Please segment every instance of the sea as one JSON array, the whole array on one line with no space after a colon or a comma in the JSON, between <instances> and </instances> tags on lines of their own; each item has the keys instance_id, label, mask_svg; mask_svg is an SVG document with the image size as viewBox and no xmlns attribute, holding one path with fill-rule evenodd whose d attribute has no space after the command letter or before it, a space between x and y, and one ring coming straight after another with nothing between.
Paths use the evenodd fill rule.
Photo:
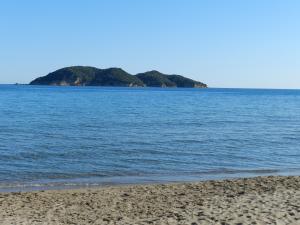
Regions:
<instances>
[{"instance_id":1,"label":"sea","mask_svg":"<svg viewBox=\"0 0 300 225\"><path fill-rule=\"evenodd\" d=\"M300 175L300 90L242 89L225 89L219 88L197 89L173 88L129 88L107 87L64 87L17 85L0 85L0 191L17 191L73 188L112 185L158 183L199 181L204 180L275 175Z\"/></svg>"}]
</instances>

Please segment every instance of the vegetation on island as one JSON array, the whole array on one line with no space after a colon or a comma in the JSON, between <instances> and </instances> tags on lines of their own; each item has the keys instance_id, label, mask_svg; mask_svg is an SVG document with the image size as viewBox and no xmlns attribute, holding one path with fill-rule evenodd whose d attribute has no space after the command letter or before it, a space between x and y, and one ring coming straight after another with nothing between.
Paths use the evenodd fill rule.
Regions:
<instances>
[{"instance_id":1,"label":"vegetation on island","mask_svg":"<svg viewBox=\"0 0 300 225\"><path fill-rule=\"evenodd\" d=\"M46 85L69 86L109 86L132 87L188 87L205 88L208 86L206 84L178 75L169 75L163 74L157 71L151 71L134 75L128 73L120 68L116 68L100 69L94 67L80 66L74 66L72 67L68 67L57 70L45 76L38 78L29 83L32 85Z\"/></svg>"}]
</instances>

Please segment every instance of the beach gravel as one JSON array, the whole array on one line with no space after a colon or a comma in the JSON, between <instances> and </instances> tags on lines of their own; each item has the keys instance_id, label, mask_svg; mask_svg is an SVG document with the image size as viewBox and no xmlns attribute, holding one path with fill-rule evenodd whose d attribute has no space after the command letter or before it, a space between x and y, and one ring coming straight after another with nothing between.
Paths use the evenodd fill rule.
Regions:
<instances>
[{"instance_id":1,"label":"beach gravel","mask_svg":"<svg viewBox=\"0 0 300 225\"><path fill-rule=\"evenodd\" d=\"M0 225L44 225L49 224L53 225L68 224L149 224L181 224L198 225L202 224L239 225L249 224L253 225L276 224L283 224L300 225L300 176L271 176L242 179L188 183L118 186L70 190L5 193L0 193Z\"/></svg>"}]
</instances>

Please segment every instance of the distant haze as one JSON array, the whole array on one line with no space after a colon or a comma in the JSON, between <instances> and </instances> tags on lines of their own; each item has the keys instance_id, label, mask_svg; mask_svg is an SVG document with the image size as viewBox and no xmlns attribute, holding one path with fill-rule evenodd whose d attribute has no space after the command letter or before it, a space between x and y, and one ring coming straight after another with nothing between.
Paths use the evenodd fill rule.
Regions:
<instances>
[{"instance_id":1,"label":"distant haze","mask_svg":"<svg viewBox=\"0 0 300 225\"><path fill-rule=\"evenodd\" d=\"M106 0L102 1L92 0L87 1L71 0L61 1L57 0L47 1L31 0L25 1L7 0L0 3L0 26L1 30L0 41L0 83L28 83L36 77L43 76L62 67L77 65L95 66L99 68L120 67L132 74L143 71L158 70L167 74L181 74L193 79L202 81L212 87L292 88L300 88L300 1L294 0L283 1L275 0L254 0L250 1L230 0L185 0L153 0L149 1L127 0Z\"/></svg>"}]
</instances>

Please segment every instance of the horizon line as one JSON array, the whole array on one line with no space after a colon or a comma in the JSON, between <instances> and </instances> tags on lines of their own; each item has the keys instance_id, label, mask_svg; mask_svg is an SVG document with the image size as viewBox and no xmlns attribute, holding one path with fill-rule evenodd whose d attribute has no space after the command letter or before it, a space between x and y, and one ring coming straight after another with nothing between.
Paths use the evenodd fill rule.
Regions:
<instances>
[{"instance_id":1,"label":"horizon line","mask_svg":"<svg viewBox=\"0 0 300 225\"><path fill-rule=\"evenodd\" d=\"M215 87L209 86L205 88L193 88L175 87L158 87L157 88L173 89L242 89L261 90L300 90L300 86L299 88L284 88L260 87ZM97 87L105 87L110 88L108 87L117 88L140 88L156 88L157 87L133 87L113 86L100 86L102 85L96 86L76 86L68 85L70 86L51 85L31 85L28 83L21 83L15 82L17 83L0 83L0 85L6 85L19 86L17 85L24 86L35 86L54 87L86 87L84 88L92 87L96 88Z\"/></svg>"}]
</instances>

